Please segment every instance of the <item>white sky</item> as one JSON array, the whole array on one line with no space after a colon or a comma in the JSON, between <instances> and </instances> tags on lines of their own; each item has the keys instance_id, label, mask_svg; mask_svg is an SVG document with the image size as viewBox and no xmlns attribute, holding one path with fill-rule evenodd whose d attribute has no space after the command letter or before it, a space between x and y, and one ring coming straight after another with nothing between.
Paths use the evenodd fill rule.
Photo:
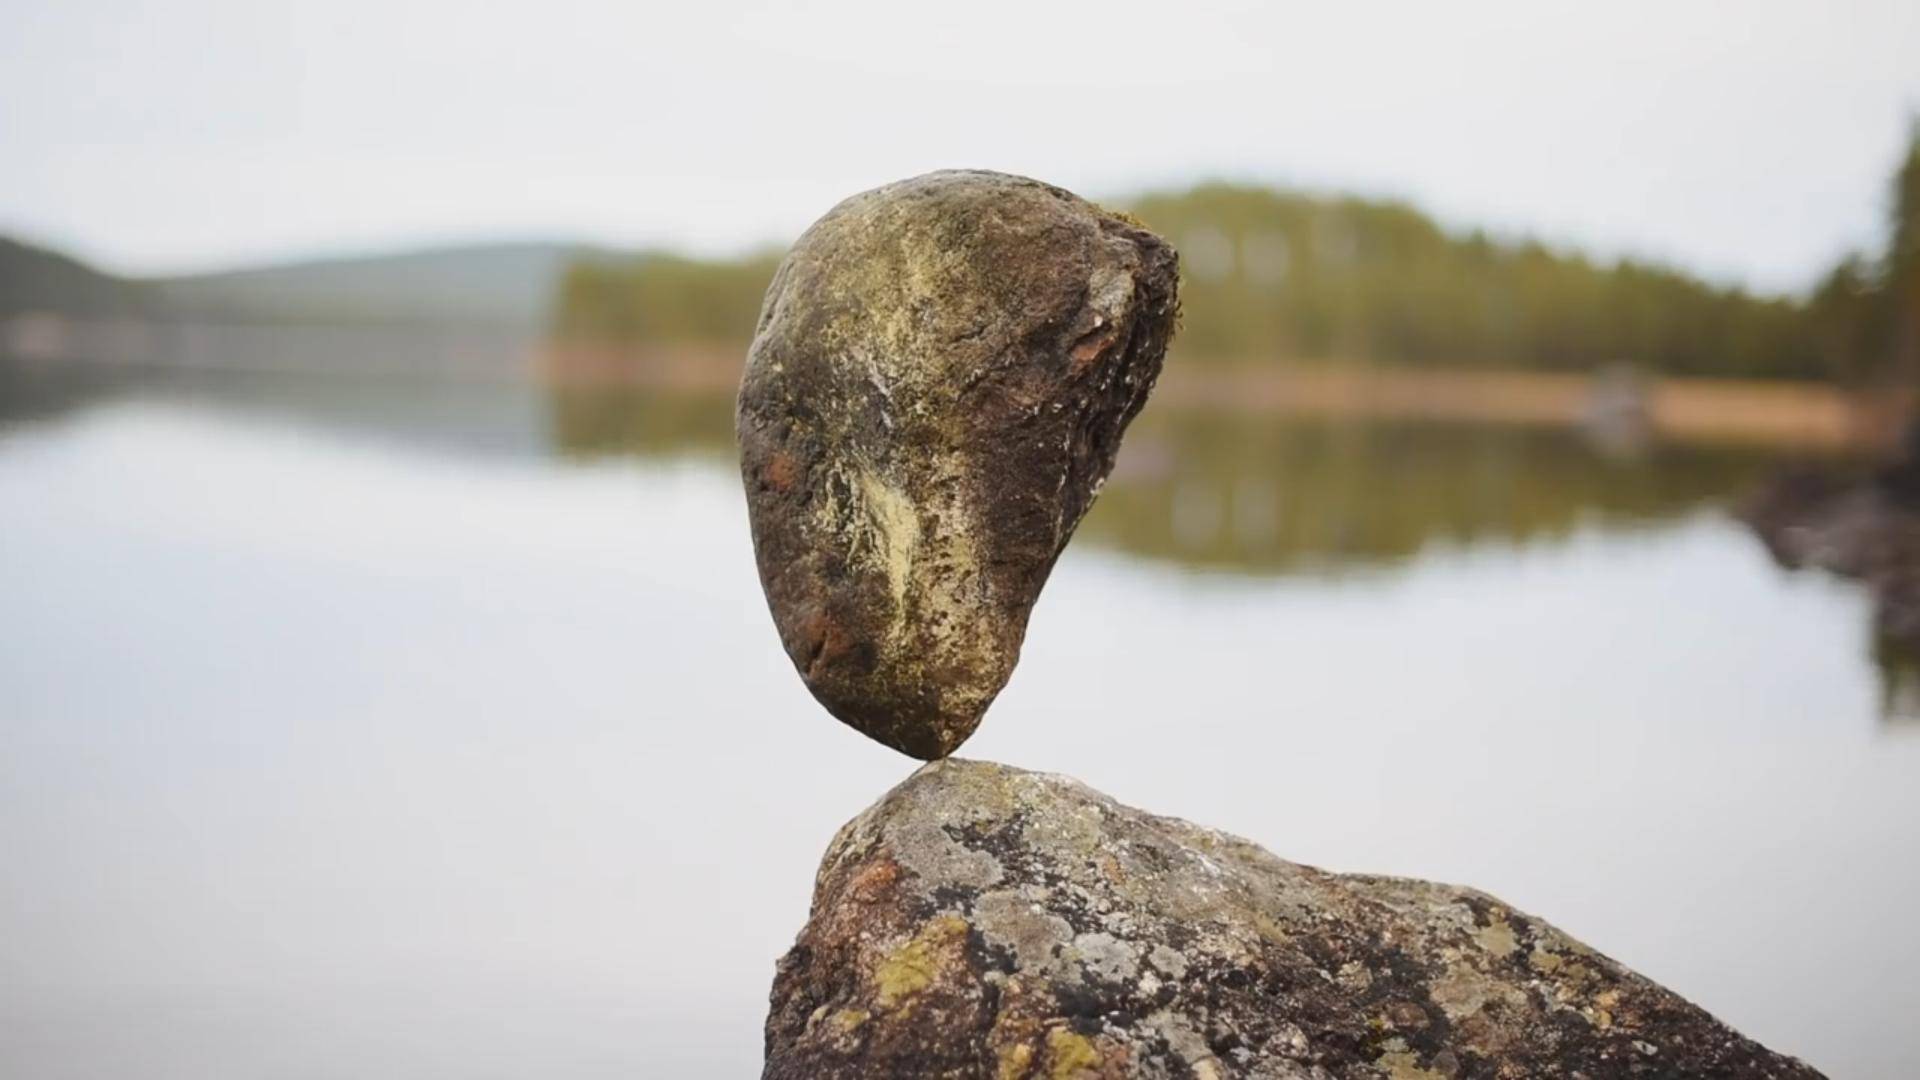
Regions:
<instances>
[{"instance_id":1,"label":"white sky","mask_svg":"<svg viewBox=\"0 0 1920 1080\"><path fill-rule=\"evenodd\" d=\"M554 235L719 251L789 238L844 194L935 167L978 166L1031 174L1098 197L1217 175L1408 197L1451 224L1530 233L1604 254L1639 253L1765 288L1803 287L1843 250L1877 236L1888 174L1920 96L1920 2L1853 3L1312 4L1127 2L1087 5L1047 2L673 4L355 0L273 5L255 0L0 0L0 228L66 247L118 271L155 272L444 240Z\"/></svg>"}]
</instances>

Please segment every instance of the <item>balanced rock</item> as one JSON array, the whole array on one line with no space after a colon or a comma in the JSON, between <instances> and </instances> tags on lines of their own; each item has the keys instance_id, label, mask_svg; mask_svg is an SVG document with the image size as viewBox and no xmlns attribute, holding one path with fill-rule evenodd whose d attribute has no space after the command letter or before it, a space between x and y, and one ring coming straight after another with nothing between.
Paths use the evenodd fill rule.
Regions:
<instances>
[{"instance_id":1,"label":"balanced rock","mask_svg":"<svg viewBox=\"0 0 1920 1080\"><path fill-rule=\"evenodd\" d=\"M783 261L767 294L740 391L737 424L758 568L784 647L812 693L839 719L895 749L924 759L944 756L966 740L1015 667L1031 608L1064 546L1111 468L1124 428L1143 405L1156 378L1176 319L1177 258L1171 247L1133 222L1047 184L1002 174L952 171L905 180L846 200L808 229Z\"/></svg>"},{"instance_id":2,"label":"balanced rock","mask_svg":"<svg viewBox=\"0 0 1920 1080\"><path fill-rule=\"evenodd\" d=\"M952 759L926 766L839 832L820 867L810 920L776 972L766 1030L767 1080L1194 1078L1429 1080L1463 1077L1817 1077L1810 1067L1745 1039L1697 1007L1532 917L1469 889L1402 879L1334 874L1280 860L1247 841L1122 806L1070 779Z\"/></svg>"}]
</instances>

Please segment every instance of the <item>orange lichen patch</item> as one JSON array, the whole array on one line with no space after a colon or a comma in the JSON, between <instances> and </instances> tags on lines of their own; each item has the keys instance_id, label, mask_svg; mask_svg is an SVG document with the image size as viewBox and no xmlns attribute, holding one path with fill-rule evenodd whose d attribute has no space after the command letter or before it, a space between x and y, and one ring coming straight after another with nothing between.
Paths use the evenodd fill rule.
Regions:
<instances>
[{"instance_id":1,"label":"orange lichen patch","mask_svg":"<svg viewBox=\"0 0 1920 1080\"><path fill-rule=\"evenodd\" d=\"M1055 1005L1050 995L1033 993L1029 981L1016 974L1008 978L1001 987L1000 1004L988 1036L988 1044L996 1054L998 1080L1017 1080L1031 1076L1038 1062L1038 1048L1044 1037L1047 1017L1041 1011L1050 1011Z\"/></svg>"},{"instance_id":2,"label":"orange lichen patch","mask_svg":"<svg viewBox=\"0 0 1920 1080\"><path fill-rule=\"evenodd\" d=\"M1094 363L1116 340L1116 333L1110 330L1106 333L1087 337L1074 346L1070 352L1071 367L1074 373L1078 374Z\"/></svg>"},{"instance_id":3,"label":"orange lichen patch","mask_svg":"<svg viewBox=\"0 0 1920 1080\"><path fill-rule=\"evenodd\" d=\"M848 883L846 895L850 901L865 904L878 903L900 877L900 866L893 861L884 857L876 860L864 868Z\"/></svg>"},{"instance_id":4,"label":"orange lichen patch","mask_svg":"<svg viewBox=\"0 0 1920 1080\"><path fill-rule=\"evenodd\" d=\"M791 489L799 478L799 467L793 455L784 451L771 454L762 469L762 482L770 489L776 492L784 493Z\"/></svg>"},{"instance_id":5,"label":"orange lichen patch","mask_svg":"<svg viewBox=\"0 0 1920 1080\"><path fill-rule=\"evenodd\" d=\"M839 623L823 612L816 612L804 620L798 628L802 652L797 658L804 673L810 674L817 665L831 665L846 658L856 650L857 643Z\"/></svg>"}]
</instances>

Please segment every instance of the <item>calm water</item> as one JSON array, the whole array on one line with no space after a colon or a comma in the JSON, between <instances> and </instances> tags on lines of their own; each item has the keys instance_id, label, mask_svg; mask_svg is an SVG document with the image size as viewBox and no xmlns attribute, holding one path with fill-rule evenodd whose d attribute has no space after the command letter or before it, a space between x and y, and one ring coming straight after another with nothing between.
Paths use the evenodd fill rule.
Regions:
<instances>
[{"instance_id":1,"label":"calm water","mask_svg":"<svg viewBox=\"0 0 1920 1080\"><path fill-rule=\"evenodd\" d=\"M811 702L779 651L753 575L723 404L515 387L230 383L218 393L9 390L0 450L0 1075L28 1077L727 1077L755 1075L771 965L804 919L815 862L835 827L909 772L909 763L833 722ZM1842 1077L1900 1077L1920 1069L1920 722L1873 659L1867 599L1842 581L1782 574L1721 506L1772 463L1747 455L1671 451L1610 459L1570 437L1162 416L1148 410L1119 473L1037 609L1023 665L966 754L1076 775L1126 801L1242 833L1299 862L1472 883L1553 921L1764 1040Z\"/></svg>"}]
</instances>

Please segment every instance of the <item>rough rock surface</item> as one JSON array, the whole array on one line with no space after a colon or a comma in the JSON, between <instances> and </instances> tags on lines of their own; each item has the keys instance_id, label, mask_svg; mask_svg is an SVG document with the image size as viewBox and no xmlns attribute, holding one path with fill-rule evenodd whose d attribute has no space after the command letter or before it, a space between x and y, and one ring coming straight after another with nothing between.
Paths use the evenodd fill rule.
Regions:
<instances>
[{"instance_id":1,"label":"rough rock surface","mask_svg":"<svg viewBox=\"0 0 1920 1080\"><path fill-rule=\"evenodd\" d=\"M740 391L737 425L758 567L785 649L815 696L839 719L897 750L927 759L950 753L968 736L1014 669L1030 610L1056 559L1111 468L1123 429L1148 398L1176 320L1177 259L1170 246L1135 224L1050 185L991 172L938 172L853 196L805 232L779 268L766 299Z\"/></svg>"},{"instance_id":2,"label":"rough rock surface","mask_svg":"<svg viewBox=\"0 0 1920 1080\"><path fill-rule=\"evenodd\" d=\"M852 1078L1383 1078L1417 1080L1462 1077L1812 1077L1817 1072L1734 1033L1703 1011L1536 919L1473 890L1409 880L1333 874L1283 861L1246 841L1125 807L1069 779L953 759L926 766L839 832L822 863L809 922L776 972L766 1033L768 1080Z\"/></svg>"}]
</instances>

